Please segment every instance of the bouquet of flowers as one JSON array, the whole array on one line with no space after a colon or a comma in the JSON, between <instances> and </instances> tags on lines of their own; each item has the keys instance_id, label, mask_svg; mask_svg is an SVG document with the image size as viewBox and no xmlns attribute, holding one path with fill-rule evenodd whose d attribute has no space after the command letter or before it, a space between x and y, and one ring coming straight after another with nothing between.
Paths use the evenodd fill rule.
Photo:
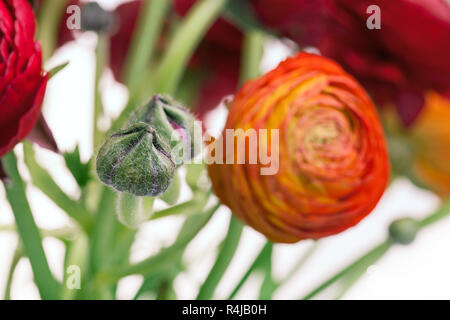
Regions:
<instances>
[{"instance_id":1,"label":"bouquet of flowers","mask_svg":"<svg viewBox=\"0 0 450 320\"><path fill-rule=\"evenodd\" d=\"M128 297L138 299L178 299L177 282L183 274L203 263L189 251L193 242L205 242L204 232L222 230L218 244L205 246L197 254L211 257L185 299L234 299L253 275L262 275L262 281L255 286L261 299L272 299L283 285L289 284L312 255L320 255L319 245L354 227L374 211L386 190L405 177L419 188L428 190L438 198L441 208L422 217L408 216L390 218L385 238L353 261L291 298L341 297L394 246L411 244L423 229L450 216L450 203L445 200L450 191L450 3L442 0L149 0L114 1L46 0L0 0L0 201L0 217L10 211L14 223L0 223L0 232L18 236L13 257L4 265L4 299L14 298L15 271L21 260L28 260L36 289L41 299L117 299L121 281L138 274L139 284ZM88 49L92 63L86 62L92 72L89 117L74 128L89 128L89 139L69 149L58 135L72 120L53 116L47 106L54 95L68 96L85 88L73 80L70 86L57 84L63 76L71 77L73 61L55 62L64 50ZM168 241L140 259L133 257L140 236L163 221L176 222L165 228ZM283 278L275 276L274 263L276 247L292 247L297 242L308 247L299 258L288 259L292 267ZM57 229L40 227L43 206L31 204L32 193L39 193L66 217ZM234 269L236 275L226 290L217 290L237 257L238 246L246 245L248 230L261 240L258 245L248 244L254 255ZM46 239L56 239L64 251L55 262L44 249ZM111 112L112 91L106 81L125 92L117 112ZM59 169L43 164L48 157L59 163ZM276 45L287 52L282 59L276 59ZM145 239L156 242L162 240L147 232ZM71 188L60 181L63 175L72 182ZM211 222L221 215L220 226Z\"/></svg>"}]
</instances>

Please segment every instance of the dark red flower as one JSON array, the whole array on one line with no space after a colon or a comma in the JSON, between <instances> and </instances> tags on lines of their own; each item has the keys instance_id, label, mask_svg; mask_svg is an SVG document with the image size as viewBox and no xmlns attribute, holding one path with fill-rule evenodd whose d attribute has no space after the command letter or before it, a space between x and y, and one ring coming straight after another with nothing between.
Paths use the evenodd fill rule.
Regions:
<instances>
[{"instance_id":1,"label":"dark red flower","mask_svg":"<svg viewBox=\"0 0 450 320\"><path fill-rule=\"evenodd\" d=\"M40 43L33 41L36 27L32 8L26 0L0 0L0 7L0 157L11 150L14 146L28 135L35 125L40 115L41 106L49 76L42 71L42 57Z\"/></svg>"},{"instance_id":2,"label":"dark red flower","mask_svg":"<svg viewBox=\"0 0 450 320\"><path fill-rule=\"evenodd\" d=\"M263 22L294 40L302 46L311 45L318 47L321 53L338 61L343 67L357 78L374 97L378 105L395 104L405 124L411 124L423 108L424 94L431 89L445 94L450 92L450 58L450 6L445 0L319 0L315 1L297 0L252 0L256 12ZM381 29L368 30L366 23L371 14L366 12L370 4L379 6L381 13Z\"/></svg>"}]
</instances>

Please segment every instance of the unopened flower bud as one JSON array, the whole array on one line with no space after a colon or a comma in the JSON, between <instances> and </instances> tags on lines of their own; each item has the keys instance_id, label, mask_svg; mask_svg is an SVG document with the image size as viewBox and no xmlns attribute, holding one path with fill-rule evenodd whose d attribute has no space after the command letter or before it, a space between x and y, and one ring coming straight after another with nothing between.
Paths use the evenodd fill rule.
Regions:
<instances>
[{"instance_id":1,"label":"unopened flower bud","mask_svg":"<svg viewBox=\"0 0 450 320\"><path fill-rule=\"evenodd\" d=\"M202 134L200 130L200 135L196 135L196 131L201 129L196 123L195 118L191 113L178 102L171 97L166 95L155 95L149 102L134 113L130 119L129 124L133 124L141 122L145 122L155 129L158 134L170 144L172 157L177 166L179 166L196 156L199 152L200 148L201 139L194 139Z\"/></svg>"},{"instance_id":2,"label":"unopened flower bud","mask_svg":"<svg viewBox=\"0 0 450 320\"><path fill-rule=\"evenodd\" d=\"M155 196L160 194L166 190L170 184L176 167L170 156L170 148L165 139L161 138L158 132L148 124L139 122L128 127L111 136L103 145L98 153L96 167L98 175L101 181L119 191L130 193L137 196Z\"/></svg>"},{"instance_id":3,"label":"unopened flower bud","mask_svg":"<svg viewBox=\"0 0 450 320\"><path fill-rule=\"evenodd\" d=\"M81 24L82 30L87 31L93 31L99 33L107 32L112 30L115 24L115 17L113 13L109 11L104 10L97 2L90 2L83 5L81 12Z\"/></svg>"},{"instance_id":4,"label":"unopened flower bud","mask_svg":"<svg viewBox=\"0 0 450 320\"><path fill-rule=\"evenodd\" d=\"M419 226L417 221L411 218L403 218L395 221L390 224L389 229L389 235L391 239L395 242L400 244L407 245L413 242L419 230Z\"/></svg>"}]
</instances>

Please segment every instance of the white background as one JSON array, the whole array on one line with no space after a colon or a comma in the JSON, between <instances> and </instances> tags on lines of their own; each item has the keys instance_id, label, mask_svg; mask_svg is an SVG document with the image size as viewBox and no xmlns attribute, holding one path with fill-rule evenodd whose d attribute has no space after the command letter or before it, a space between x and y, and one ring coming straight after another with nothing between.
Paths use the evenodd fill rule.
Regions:
<instances>
[{"instance_id":1,"label":"white background","mask_svg":"<svg viewBox=\"0 0 450 320\"><path fill-rule=\"evenodd\" d=\"M392 248L384 258L369 268L361 280L345 295L343 299L450 299L450 218L424 230L412 245L406 247L398 246ZM439 199L429 192L418 189L405 180L398 180L391 185L372 214L355 227L336 236L321 240L320 247L296 275L276 292L275 299L297 299L385 238L390 221L404 216L423 217L439 207ZM62 151L70 151L79 143L83 159L88 159L93 152L90 140L93 102L94 57L95 35L85 34L80 39L61 48L48 64L46 69L68 60L71 64L49 83L44 109L45 115ZM194 299L199 287L207 275L215 259L217 246L224 237L230 213L227 208L221 208L207 226L189 246L183 259L190 264L188 270L176 277L175 288L180 299ZM173 241L182 223L182 218L169 217L158 221L148 223L141 228L132 255L134 262L142 259L168 245ZM246 226L235 257L216 291L215 297L224 298L229 294L259 251L264 242L264 237ZM70 225L70 219L35 187L29 186L27 190L32 209L39 227L49 229ZM303 241L294 245L276 245L273 258L275 280L283 278L306 250L312 245L312 241ZM37 148L40 163L51 171L53 177L64 190L76 198L79 191L73 179L64 167L61 157ZM111 117L116 117L126 100L127 92L123 86L115 82L109 72L103 79L104 101L108 116L100 121L107 126ZM33 283L30 265L26 259L22 259L15 273L12 291L12 299L39 299L38 291ZM0 298L4 289L8 269L17 241L15 233L0 233ZM50 266L56 277L61 280L63 273L62 266L64 247L58 240L45 239L44 245ZM280 43L272 42L267 45L262 69L267 72L289 53ZM133 297L142 280L139 276L132 276L121 281L118 292L119 299L129 299ZM257 275L250 278L236 298L257 299L262 277ZM0 225L9 225L14 223L12 212L5 198L4 187L0 183ZM222 108L210 118L216 121L210 125L217 126L224 121L226 113ZM112 8L121 1L103 0L104 5ZM28 172L21 165L21 174L28 180ZM189 191L185 189L182 199L189 198ZM334 298L333 293L320 298Z\"/></svg>"}]
</instances>

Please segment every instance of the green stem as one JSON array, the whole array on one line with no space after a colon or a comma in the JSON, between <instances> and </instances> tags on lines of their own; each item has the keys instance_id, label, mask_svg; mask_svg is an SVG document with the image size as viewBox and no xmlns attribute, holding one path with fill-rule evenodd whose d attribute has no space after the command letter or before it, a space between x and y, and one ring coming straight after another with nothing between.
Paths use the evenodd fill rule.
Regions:
<instances>
[{"instance_id":1,"label":"green stem","mask_svg":"<svg viewBox=\"0 0 450 320\"><path fill-rule=\"evenodd\" d=\"M38 188L51 200L59 207L63 210L85 230L89 230L91 217L89 212L80 203L69 198L53 180L49 174L37 163L34 156L34 152L30 143L26 142L24 144L24 156L25 162L30 172L33 184Z\"/></svg>"},{"instance_id":2,"label":"green stem","mask_svg":"<svg viewBox=\"0 0 450 320\"><path fill-rule=\"evenodd\" d=\"M16 158L12 151L2 158L3 165L11 182L5 185L6 194L14 214L17 227L24 249L25 254L28 256L33 272L35 282L43 299L57 299L60 285L55 279L51 272L43 249L41 236L35 222L25 194L25 186L19 174L17 167Z\"/></svg>"},{"instance_id":3,"label":"green stem","mask_svg":"<svg viewBox=\"0 0 450 320\"><path fill-rule=\"evenodd\" d=\"M13 225L1 225L0 228L0 232L16 232L16 227Z\"/></svg>"},{"instance_id":4,"label":"green stem","mask_svg":"<svg viewBox=\"0 0 450 320\"><path fill-rule=\"evenodd\" d=\"M344 276L352 272L357 269L359 269L363 266L369 266L374 263L382 257L390 248L394 244L389 240L387 240L372 249L364 255L354 262L330 278L313 290L302 299L304 300L308 300L314 297L333 284L339 280Z\"/></svg>"},{"instance_id":5,"label":"green stem","mask_svg":"<svg viewBox=\"0 0 450 320\"><path fill-rule=\"evenodd\" d=\"M244 284L248 279L251 274L259 268L260 268L262 264L266 261L271 258L272 246L274 245L270 242L266 242L266 243L263 247L258 255L250 266L247 271L243 276L227 299L228 300L232 300L236 295Z\"/></svg>"},{"instance_id":6,"label":"green stem","mask_svg":"<svg viewBox=\"0 0 450 320\"><path fill-rule=\"evenodd\" d=\"M143 75L143 70L147 70L149 61L151 60L164 24L164 19L167 14L170 5L170 1L164 0L153 0L144 2L138 22L138 26L133 38L132 42L125 66L125 83L129 88L130 92L134 92Z\"/></svg>"},{"instance_id":7,"label":"green stem","mask_svg":"<svg viewBox=\"0 0 450 320\"><path fill-rule=\"evenodd\" d=\"M260 65L263 52L263 45L265 36L261 31L252 30L247 33L244 39L242 59L242 67L240 81L241 85L247 81L255 78L260 75Z\"/></svg>"},{"instance_id":8,"label":"green stem","mask_svg":"<svg viewBox=\"0 0 450 320\"><path fill-rule=\"evenodd\" d=\"M237 248L242 231L242 225L233 218L230 220L230 227L221 250L214 266L205 282L200 289L197 299L208 299L212 296L217 285L220 281ZM260 72L260 61L261 61L264 38L260 32L254 30L247 32L245 38L242 60L241 83L245 82L247 80L258 76Z\"/></svg>"},{"instance_id":9,"label":"green stem","mask_svg":"<svg viewBox=\"0 0 450 320\"><path fill-rule=\"evenodd\" d=\"M6 287L5 286L4 300L11 300L11 289L13 280L14 272L18 264L23 256L23 251L20 245L21 244L19 244L16 249L13 256L10 267L7 280Z\"/></svg>"},{"instance_id":10,"label":"green stem","mask_svg":"<svg viewBox=\"0 0 450 320\"><path fill-rule=\"evenodd\" d=\"M162 60L154 72L152 70L148 71L146 77L140 81L140 86L136 88L136 94L132 97L122 113L113 123L111 131L113 131L123 126L133 111L150 96L156 93L161 93L174 94L176 90L191 56L204 35L212 24L219 16L226 4L228 0L201 0L196 3L184 19L170 40Z\"/></svg>"},{"instance_id":11,"label":"green stem","mask_svg":"<svg viewBox=\"0 0 450 320\"><path fill-rule=\"evenodd\" d=\"M212 298L215 290L231 261L233 257L238 246L243 229L243 224L239 221L233 216L231 216L228 231L226 236L222 244L215 263L212 268L208 276L205 281L202 285L196 299L199 300L206 300Z\"/></svg>"},{"instance_id":12,"label":"green stem","mask_svg":"<svg viewBox=\"0 0 450 320\"><path fill-rule=\"evenodd\" d=\"M58 33L60 30L59 26L64 13L68 0L61 0L57 1L44 1L39 11L38 22L38 34L37 36L42 46L43 56L43 61L46 61L52 55L56 48L57 44Z\"/></svg>"},{"instance_id":13,"label":"green stem","mask_svg":"<svg viewBox=\"0 0 450 320\"><path fill-rule=\"evenodd\" d=\"M70 266L78 266L82 272L84 270L88 249L88 238L86 234L80 233L74 240L66 242L66 252L64 262L64 274L63 285L61 289L61 300L72 300L76 298L77 288L70 288L69 283L71 274L67 272Z\"/></svg>"},{"instance_id":14,"label":"green stem","mask_svg":"<svg viewBox=\"0 0 450 320\"><path fill-rule=\"evenodd\" d=\"M287 282L291 280L294 275L299 271L318 248L318 242L315 242L300 258L295 264L286 277L280 281L275 281L272 276L271 272L272 268L271 252L266 256L265 261L261 266L265 274L265 277L260 290L259 300L271 300L275 291L282 285Z\"/></svg>"},{"instance_id":15,"label":"green stem","mask_svg":"<svg viewBox=\"0 0 450 320\"><path fill-rule=\"evenodd\" d=\"M178 215L183 215L187 216L198 213L206 204L209 198L210 193L200 192L195 192L193 199L179 204L168 208L163 210L157 211L151 216L150 220L154 220L169 216Z\"/></svg>"},{"instance_id":16,"label":"green stem","mask_svg":"<svg viewBox=\"0 0 450 320\"><path fill-rule=\"evenodd\" d=\"M339 296L343 296L352 286L365 272L369 266L373 264L386 254L386 253L394 243L389 237L388 239L372 249L360 258L336 274L313 290L302 299L309 300L339 280L345 280L344 285L339 294ZM440 209L421 220L418 221L419 228L418 232L431 225L441 220L450 216L450 201L448 201L443 204Z\"/></svg>"},{"instance_id":17,"label":"green stem","mask_svg":"<svg viewBox=\"0 0 450 320\"><path fill-rule=\"evenodd\" d=\"M298 271L302 268L312 255L316 252L319 247L320 242L316 241L315 241L313 245L307 250L305 254L303 254L285 278L281 281L279 285L281 285L291 280Z\"/></svg>"},{"instance_id":18,"label":"green stem","mask_svg":"<svg viewBox=\"0 0 450 320\"><path fill-rule=\"evenodd\" d=\"M103 139L103 132L100 131L98 127L98 121L103 112L103 105L100 87L100 81L105 69L108 62L109 42L108 38L102 35L98 35L98 41L96 51L96 68L95 72L94 101L94 112L92 128L93 128L93 142L94 152L100 145Z\"/></svg>"},{"instance_id":19,"label":"green stem","mask_svg":"<svg viewBox=\"0 0 450 320\"><path fill-rule=\"evenodd\" d=\"M92 273L96 273L100 270L108 255L112 253L111 250L113 243L113 227L116 220L115 209L115 200L116 194L109 187L104 187L103 192L96 215L94 217L93 227L90 236L90 268Z\"/></svg>"},{"instance_id":20,"label":"green stem","mask_svg":"<svg viewBox=\"0 0 450 320\"><path fill-rule=\"evenodd\" d=\"M418 222L421 230L441 220L450 216L450 200L448 199L444 200L444 205L443 205L435 212L424 218Z\"/></svg>"},{"instance_id":21,"label":"green stem","mask_svg":"<svg viewBox=\"0 0 450 320\"><path fill-rule=\"evenodd\" d=\"M219 204L218 204L202 213L192 216L187 219L180 232L177 239L173 245L162 250L156 255L148 258L136 264L127 266L116 270L105 271L101 276L99 281L110 282L114 282L126 276L134 274L140 274L146 276L159 272L173 265L173 263L177 260L191 240L193 240L198 233L207 223L220 206Z\"/></svg>"},{"instance_id":22,"label":"green stem","mask_svg":"<svg viewBox=\"0 0 450 320\"><path fill-rule=\"evenodd\" d=\"M228 1L228 0L202 0L197 2L189 12L174 35L169 44L165 55L159 67L156 71L155 82L155 92L162 93L174 94L189 60L198 44L199 44L202 38L214 21L218 18Z\"/></svg>"}]
</instances>

